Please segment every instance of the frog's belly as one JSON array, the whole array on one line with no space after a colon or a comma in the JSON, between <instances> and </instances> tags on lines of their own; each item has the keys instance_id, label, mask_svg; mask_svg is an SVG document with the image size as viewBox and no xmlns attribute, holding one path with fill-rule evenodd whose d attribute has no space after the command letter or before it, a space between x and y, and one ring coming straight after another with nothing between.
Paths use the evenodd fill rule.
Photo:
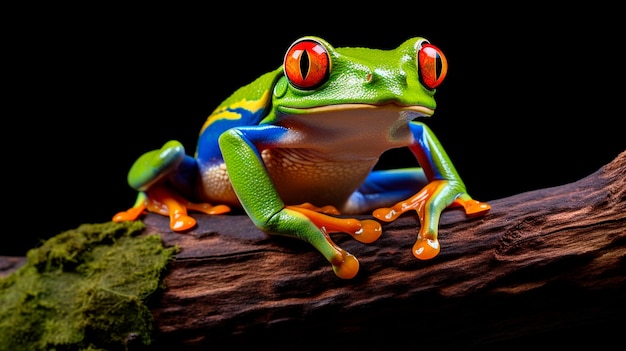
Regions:
<instances>
[{"instance_id":1,"label":"frog's belly","mask_svg":"<svg viewBox=\"0 0 626 351\"><path fill-rule=\"evenodd\" d=\"M317 206L333 205L340 210L353 192L362 184L378 159L368 159L353 161L339 161L331 159L323 158L307 149L270 149L264 151L262 155L270 176L273 180L276 188L281 197L286 204L293 205L309 202Z\"/></svg>"},{"instance_id":2,"label":"frog's belly","mask_svg":"<svg viewBox=\"0 0 626 351\"><path fill-rule=\"evenodd\" d=\"M317 206L333 205L340 210L353 192L362 184L378 159L370 159L354 161L340 161L322 158L304 149L271 149L263 151L262 155L269 174L284 204L293 205L309 202ZM226 166L222 164L206 168L201 171L202 180L198 190L204 200L214 204L240 205L238 199L229 180Z\"/></svg>"},{"instance_id":3,"label":"frog's belly","mask_svg":"<svg viewBox=\"0 0 626 351\"><path fill-rule=\"evenodd\" d=\"M197 192L201 200L208 202L213 205L223 204L233 206L241 206L235 193L229 178L225 163L220 163L208 166L200 166L200 180L197 185Z\"/></svg>"}]
</instances>

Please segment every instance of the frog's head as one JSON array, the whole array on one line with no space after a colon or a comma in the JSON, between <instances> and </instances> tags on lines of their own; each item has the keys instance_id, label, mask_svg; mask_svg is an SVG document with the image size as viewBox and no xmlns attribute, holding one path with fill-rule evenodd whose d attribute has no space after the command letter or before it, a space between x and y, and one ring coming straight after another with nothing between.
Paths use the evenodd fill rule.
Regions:
<instances>
[{"instance_id":1,"label":"frog's head","mask_svg":"<svg viewBox=\"0 0 626 351\"><path fill-rule=\"evenodd\" d=\"M273 92L273 113L294 115L325 111L371 108L389 108L411 112L412 117L433 115L436 104L434 99L435 89L441 84L447 72L447 60L441 51L424 38L418 37L409 39L393 50L381 50L365 48L334 48L326 41L318 37L309 36L298 39L290 46L285 55L283 65L283 75L278 79ZM275 116L267 116L272 120Z\"/></svg>"}]
</instances>

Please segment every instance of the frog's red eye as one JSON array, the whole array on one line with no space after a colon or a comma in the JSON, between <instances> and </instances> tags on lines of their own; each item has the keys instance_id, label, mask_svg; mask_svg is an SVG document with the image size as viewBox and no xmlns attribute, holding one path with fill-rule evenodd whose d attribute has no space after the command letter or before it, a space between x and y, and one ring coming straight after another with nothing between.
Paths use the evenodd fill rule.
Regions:
<instances>
[{"instance_id":1,"label":"frog's red eye","mask_svg":"<svg viewBox=\"0 0 626 351\"><path fill-rule=\"evenodd\" d=\"M422 82L425 86L431 89L434 89L441 84L447 73L447 61L442 51L433 45L426 42L421 44L421 46L418 50L417 56L418 60L418 68Z\"/></svg>"},{"instance_id":2,"label":"frog's red eye","mask_svg":"<svg viewBox=\"0 0 626 351\"><path fill-rule=\"evenodd\" d=\"M285 56L283 65L285 74L290 83L296 88L308 90L317 88L328 80L330 69L330 59L327 49L319 41L308 38L297 41L290 47Z\"/></svg>"}]
</instances>

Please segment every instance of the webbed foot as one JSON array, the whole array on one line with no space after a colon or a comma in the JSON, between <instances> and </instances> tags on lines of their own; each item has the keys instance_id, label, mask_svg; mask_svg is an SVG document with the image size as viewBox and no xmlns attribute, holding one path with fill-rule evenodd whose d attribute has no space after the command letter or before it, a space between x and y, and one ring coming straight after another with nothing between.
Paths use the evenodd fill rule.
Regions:
<instances>
[{"instance_id":1,"label":"webbed foot","mask_svg":"<svg viewBox=\"0 0 626 351\"><path fill-rule=\"evenodd\" d=\"M120 212L114 215L112 220L116 222L136 220L147 211L170 217L170 228L175 231L184 231L190 229L196 225L196 220L187 214L187 210L197 211L211 215L229 212L230 208L224 205L213 206L206 203L193 203L184 198L171 187L167 186L172 177L182 174L189 174L194 172L197 166L195 159L185 155L185 150L182 144L175 140L170 140L159 149L147 152L140 156L133 164L128 174L128 184L140 192L133 207L125 211Z\"/></svg>"},{"instance_id":2,"label":"webbed foot","mask_svg":"<svg viewBox=\"0 0 626 351\"><path fill-rule=\"evenodd\" d=\"M332 206L316 207L308 203L299 205L286 207L301 213L310 219L318 228L322 229L328 233L342 232L348 234L358 241L364 243L371 243L377 240L382 235L382 226L376 221L367 219L363 220L359 220L352 218L338 218L329 215L339 215L339 211Z\"/></svg>"},{"instance_id":3,"label":"webbed foot","mask_svg":"<svg viewBox=\"0 0 626 351\"><path fill-rule=\"evenodd\" d=\"M376 221L367 219L365 220L359 220L352 218L338 218L332 216L340 214L338 210L332 206L317 207L309 203L304 203L300 205L285 206L285 213L292 211L299 214L291 218L303 217L309 223L317 229L311 228L302 231L309 234L304 234L304 238L316 247L328 260L331 263L333 270L338 277L344 279L352 279L358 272L360 266L358 260L355 256L344 250L335 244L330 237L329 233L343 232L348 234L358 241L364 243L371 243L378 239L382 233L382 226Z\"/></svg>"},{"instance_id":4,"label":"webbed foot","mask_svg":"<svg viewBox=\"0 0 626 351\"><path fill-rule=\"evenodd\" d=\"M341 249L342 258L336 262L331 261L332 268L337 277L344 279L351 279L357 275L360 266L359 262L356 257L349 253Z\"/></svg>"},{"instance_id":5,"label":"webbed foot","mask_svg":"<svg viewBox=\"0 0 626 351\"><path fill-rule=\"evenodd\" d=\"M416 211L421 225L417 237L417 239L412 249L413 254L416 258L424 260L430 259L436 256L440 251L440 247L438 239L438 229L439 219L442 211L449 206L462 206L468 216L476 216L485 214L490 208L489 204L473 200L459 183L445 180L439 180L431 182L416 194L408 199L397 203L393 206L389 208L379 208L373 212L373 216L383 221L390 222L396 219L405 212L412 210Z\"/></svg>"},{"instance_id":6,"label":"webbed foot","mask_svg":"<svg viewBox=\"0 0 626 351\"><path fill-rule=\"evenodd\" d=\"M117 213L113 218L114 222L128 221L138 219L146 210L166 216L170 217L170 228L174 231L180 232L188 230L192 228L196 225L196 221L193 217L189 216L187 210L190 210L211 215L222 214L230 211L230 207L223 205L218 205L214 206L207 203L194 203L187 200L162 185L155 185L139 195L137 200L134 206L126 211Z\"/></svg>"},{"instance_id":7,"label":"webbed foot","mask_svg":"<svg viewBox=\"0 0 626 351\"><path fill-rule=\"evenodd\" d=\"M131 221L136 220L144 214L146 210L146 206L143 204L141 204L124 211L119 212L113 216L112 221L116 222Z\"/></svg>"}]
</instances>

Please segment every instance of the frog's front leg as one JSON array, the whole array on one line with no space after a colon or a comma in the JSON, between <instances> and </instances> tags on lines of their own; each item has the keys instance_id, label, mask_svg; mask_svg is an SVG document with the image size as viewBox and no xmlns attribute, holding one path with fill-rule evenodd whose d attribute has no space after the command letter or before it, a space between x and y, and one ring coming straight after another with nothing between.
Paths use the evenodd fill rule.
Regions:
<instances>
[{"instance_id":1,"label":"frog's front leg","mask_svg":"<svg viewBox=\"0 0 626 351\"><path fill-rule=\"evenodd\" d=\"M224 205L213 206L206 203L197 203L187 200L179 191L191 187L196 168L195 159L186 155L184 148L178 141L169 141L160 149L145 153L136 160L128 174L128 182L131 187L139 191L135 204L130 209L117 213L112 220L116 222L135 220L141 216L146 210L170 217L170 228L175 231L184 231L194 227L196 223L195 219L188 215L187 210L191 210L208 214L218 214L228 212L230 208Z\"/></svg>"},{"instance_id":2,"label":"frog's front leg","mask_svg":"<svg viewBox=\"0 0 626 351\"><path fill-rule=\"evenodd\" d=\"M427 126L421 123L414 122L410 125L415 141L410 147L422 167L428 183L418 192L405 200L398 202L391 207L379 208L373 212L373 216L384 221L393 221L403 213L412 210L416 211L421 225L413 249L414 256L420 259L429 259L434 257L439 253L440 249L438 238L438 228L440 216L443 210L452 206L462 206L467 214L473 216L485 214L490 208L489 204L473 200L466 190L465 186L446 153L437 139Z\"/></svg>"},{"instance_id":3,"label":"frog's front leg","mask_svg":"<svg viewBox=\"0 0 626 351\"><path fill-rule=\"evenodd\" d=\"M381 235L381 225L373 220L361 221L350 219L336 218L324 213L328 208L315 208L306 204L298 206L286 206L275 188L262 160L261 151L266 148L278 146L290 130L282 127L267 125L235 128L228 130L220 136L219 143L231 182L243 208L257 227L268 233L298 238L310 243L330 262L337 277L348 279L353 278L358 272L360 266L356 257L334 244L329 235L330 232L343 231L364 242L375 241Z\"/></svg>"}]
</instances>

